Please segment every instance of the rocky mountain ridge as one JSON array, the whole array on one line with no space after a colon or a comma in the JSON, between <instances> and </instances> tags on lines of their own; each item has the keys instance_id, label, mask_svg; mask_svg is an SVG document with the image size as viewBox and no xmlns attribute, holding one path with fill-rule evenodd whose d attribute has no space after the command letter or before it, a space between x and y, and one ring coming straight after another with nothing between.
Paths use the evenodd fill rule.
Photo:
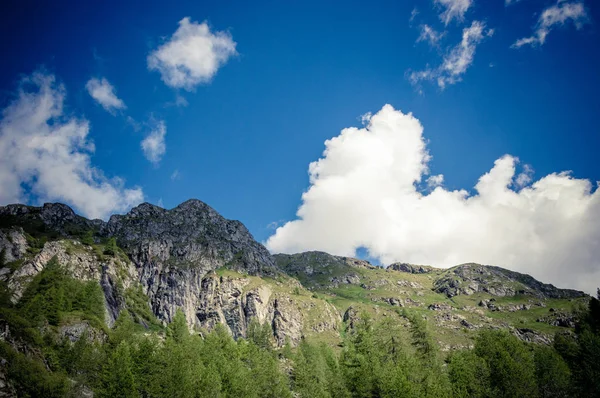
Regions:
<instances>
[{"instance_id":1,"label":"rocky mountain ridge","mask_svg":"<svg viewBox=\"0 0 600 398\"><path fill-rule=\"evenodd\" d=\"M209 206L199 200L188 200L170 211L144 202L124 215L113 215L108 222L85 219L63 204L45 204L41 207L14 205L0 207L0 249L4 257L0 269L0 280L7 284L14 302L18 301L30 281L54 256L77 280L98 280L105 297L107 324L111 326L122 310L128 309L142 325L170 323L178 309L183 310L190 328L200 330L223 324L234 337L245 337L251 320L270 324L277 344L296 343L306 336L317 336L334 345L344 328L350 327L359 312L371 312L375 317L398 316L398 308L404 307L420 313L439 329L438 338L449 347L464 345L464 330L502 327L513 328L516 334L531 336L524 326L539 327L541 333L570 325L569 312L576 301L588 297L581 292L562 289L536 281L532 277L496 267L466 264L446 270L400 263L392 264L386 269L373 266L368 261L316 252L272 255L256 241L242 223L225 219ZM559 308L561 316L560 321L548 313L550 305ZM491 306L479 304L489 299L500 300ZM154 321L146 314L148 308Z\"/></svg>"}]
</instances>

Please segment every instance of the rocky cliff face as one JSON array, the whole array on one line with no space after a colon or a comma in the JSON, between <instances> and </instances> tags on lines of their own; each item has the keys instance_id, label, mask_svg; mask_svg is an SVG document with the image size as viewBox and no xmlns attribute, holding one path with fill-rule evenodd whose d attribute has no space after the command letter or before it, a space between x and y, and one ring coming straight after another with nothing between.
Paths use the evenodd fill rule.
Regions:
<instances>
[{"instance_id":1,"label":"rocky cliff face","mask_svg":"<svg viewBox=\"0 0 600 398\"><path fill-rule=\"evenodd\" d=\"M190 325L201 324L196 315L200 309L204 288L203 284L204 278L208 273L222 267L254 275L273 275L278 271L269 253L262 245L255 241L245 226L238 221L227 220L206 204L197 200L189 200L171 210L167 210L145 203L133 209L124 216L116 215L111 217L109 221L101 230L102 234L116 238L119 245L126 251L138 270L140 281L152 304L153 311L160 320L167 322L171 321L177 309L182 308L186 314Z\"/></svg>"},{"instance_id":2,"label":"rocky cliff face","mask_svg":"<svg viewBox=\"0 0 600 398\"><path fill-rule=\"evenodd\" d=\"M105 224L102 220L89 220L76 214L71 208L63 204L57 203L47 203L40 207L36 207L19 204L15 204L6 206L0 206L0 228L8 228L17 226L21 226L26 232L36 231L44 233L51 237L63 236L66 237L72 237L77 235L86 230L97 230Z\"/></svg>"},{"instance_id":3,"label":"rocky cliff face","mask_svg":"<svg viewBox=\"0 0 600 398\"><path fill-rule=\"evenodd\" d=\"M223 266L251 274L272 274L276 272L274 261L265 247L255 241L244 225L238 221L227 220L206 204L198 200L188 200L170 211L147 203L138 206L125 215L114 215L102 229L102 233L108 236L116 237L119 244L134 260L140 267L149 264L182 268L195 268L205 273Z\"/></svg>"},{"instance_id":4,"label":"rocky cliff face","mask_svg":"<svg viewBox=\"0 0 600 398\"><path fill-rule=\"evenodd\" d=\"M267 285L246 289L250 281L245 278L219 277L215 275L210 275L202 280L202 289L200 297L200 303L196 315L200 326L209 329L219 323L227 326L235 338L246 336L249 324L254 319L263 324L271 324L276 342L280 347L288 341L292 344L297 344L303 336L304 321L300 306L289 295L276 293Z\"/></svg>"}]
</instances>

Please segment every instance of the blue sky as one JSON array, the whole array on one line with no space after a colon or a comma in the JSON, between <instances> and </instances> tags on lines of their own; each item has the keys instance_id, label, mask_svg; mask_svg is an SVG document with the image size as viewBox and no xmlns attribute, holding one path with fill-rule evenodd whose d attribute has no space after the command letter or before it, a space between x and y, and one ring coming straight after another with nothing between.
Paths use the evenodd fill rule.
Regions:
<instances>
[{"instance_id":1,"label":"blue sky","mask_svg":"<svg viewBox=\"0 0 600 398\"><path fill-rule=\"evenodd\" d=\"M0 52L5 55L0 68L0 106L4 109L17 102L22 81L37 71L63 85L66 95L59 119L81 118L89 122L88 140L95 145L88 157L92 168L103 173L104 183L120 177L122 189L140 189L114 209L122 211L143 194L144 200L170 208L189 198L202 199L228 218L241 220L261 242L274 234L273 224L294 220L304 192L310 188L308 166L322 156L325 141L337 136L344 127L362 127L361 115L379 112L386 103L406 115L411 112L423 127L422 139L431 157L417 191L427 193L426 176L443 174L443 186L448 192L463 189L476 196L476 183L505 153L519 158L514 176L525 171L531 183L554 172L570 170L573 178L593 184L591 199L600 171L596 156L600 141L597 118L600 111L600 36L598 32L599 8L595 2L521 0L508 5L502 0L435 0L407 2L271 2L189 1L166 5L162 2L4 2L0 14ZM213 74L180 88L166 82L160 70L150 68L148 57L170 42L184 16L193 24L207 22L211 35L220 32L234 45ZM283 243L281 249L329 249L343 255L363 245L373 255L384 260L429 259L418 254L392 252L379 248L379 243L350 238L347 246ZM21 179L19 200L34 203L40 200L64 201L83 211L66 193L31 186L43 178L28 169L10 181ZM108 82L119 101L106 109L93 99L86 85L93 78ZM164 126L164 151L150 160L141 147L141 141ZM453 51L467 67L453 75L439 66L452 58ZM439 41L418 40L426 25L440 35ZM411 81L411 73L426 71L431 80ZM462 39L468 28L482 28L470 42ZM542 22L543 11L553 9L559 13ZM599 246L592 241L586 247L591 258ZM532 38L517 48L514 43L523 38ZM364 188L377 197L377 187ZM586 266L596 273L598 263ZM436 79L447 79L442 89Z\"/></svg>"}]
</instances>

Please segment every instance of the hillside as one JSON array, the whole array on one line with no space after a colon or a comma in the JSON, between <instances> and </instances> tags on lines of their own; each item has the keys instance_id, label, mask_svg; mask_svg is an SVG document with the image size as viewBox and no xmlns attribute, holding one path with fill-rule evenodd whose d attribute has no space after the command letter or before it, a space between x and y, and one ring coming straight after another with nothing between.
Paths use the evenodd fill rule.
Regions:
<instances>
[{"instance_id":1,"label":"hillside","mask_svg":"<svg viewBox=\"0 0 600 398\"><path fill-rule=\"evenodd\" d=\"M240 222L227 220L203 202L191 200L169 210L145 203L122 215L112 216L108 222L84 219L63 204L46 204L42 207L15 205L0 207L0 278L4 309L0 318L1 339L15 350L39 361L52 370L40 341L47 339L78 341L84 336L94 335L103 342L120 323L124 313L130 315L137 329L160 337L181 311L190 332L203 336L221 324L234 339L249 338L256 324L267 325L273 347L296 347L304 341L324 343L336 351L345 347L345 341L364 317L393 325L399 338L409 342L415 318L425 320L424 326L442 351L450 352L471 347L481 330L505 330L522 341L550 345L557 333L573 333L577 320L576 313L587 306L590 297L583 293L542 283L529 276L497 267L466 263L447 269L396 263L385 268L373 266L366 261L316 252L271 255ZM41 307L34 314L45 314L38 327L19 329L17 318L32 313L34 304ZM52 285L63 301L50 319L46 308L58 295L43 289L44 283ZM4 369L1 379L10 393L10 377ZM58 283L48 275L61 275ZM41 294L41 302L36 304L36 294ZM26 332L39 337L27 339Z\"/></svg>"}]
</instances>

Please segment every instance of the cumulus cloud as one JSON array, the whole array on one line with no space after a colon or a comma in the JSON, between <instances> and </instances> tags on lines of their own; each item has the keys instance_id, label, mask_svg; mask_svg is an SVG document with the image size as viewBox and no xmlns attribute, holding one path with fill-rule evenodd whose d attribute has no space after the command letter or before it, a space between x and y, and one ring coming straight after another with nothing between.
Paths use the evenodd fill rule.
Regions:
<instances>
[{"instance_id":1,"label":"cumulus cloud","mask_svg":"<svg viewBox=\"0 0 600 398\"><path fill-rule=\"evenodd\" d=\"M112 213L125 211L144 200L141 188L126 189L122 180L118 178L110 179L106 178L101 171L91 165L90 153L94 152L94 145L88 136L89 124L87 120L75 118L65 114L63 108L66 92L63 86L56 83L54 76L40 73L36 73L22 81L17 97L2 112L0 123L0 203L61 201L71 205L86 216L93 218L105 218Z\"/></svg>"},{"instance_id":2,"label":"cumulus cloud","mask_svg":"<svg viewBox=\"0 0 600 398\"><path fill-rule=\"evenodd\" d=\"M157 121L155 126L150 132L143 140L141 143L141 147L143 151L145 157L151 162L156 165L159 163L166 151L165 137L166 133L166 126L164 121Z\"/></svg>"},{"instance_id":3,"label":"cumulus cloud","mask_svg":"<svg viewBox=\"0 0 600 398\"><path fill-rule=\"evenodd\" d=\"M434 0L434 3L439 6L444 10L440 15L440 19L447 25L454 19L460 22L464 20L464 16L465 14L472 4L472 0Z\"/></svg>"},{"instance_id":4,"label":"cumulus cloud","mask_svg":"<svg viewBox=\"0 0 600 398\"><path fill-rule=\"evenodd\" d=\"M107 111L114 114L116 110L126 109L126 107L123 101L116 96L114 88L105 78L100 79L92 78L86 83L86 88L91 97L95 100Z\"/></svg>"},{"instance_id":5,"label":"cumulus cloud","mask_svg":"<svg viewBox=\"0 0 600 398\"><path fill-rule=\"evenodd\" d=\"M362 247L385 264L398 261L447 267L470 261L496 265L531 274L544 281L594 292L600 277L600 194L588 180L575 178L567 172L549 174L522 188L515 188L514 178L519 168L517 159L509 155L499 157L489 171L480 177L472 194L465 190L448 190L439 185L428 193L419 188L428 173L429 156L421 123L411 114L405 114L387 105L372 117L365 128L345 128L340 135L326 141L323 157L309 165L310 186L304 194L295 219L278 228L266 243L270 251L291 253L308 250L323 250L337 255L352 256ZM443 180L439 175L430 181L437 183Z\"/></svg>"},{"instance_id":6,"label":"cumulus cloud","mask_svg":"<svg viewBox=\"0 0 600 398\"><path fill-rule=\"evenodd\" d=\"M454 84L462 80L462 75L464 75L473 62L477 46L486 38L493 35L493 29L486 29L485 23L478 21L474 21L471 26L463 29L462 38L461 42L449 50L449 52L445 55L441 64L436 68L427 68L421 71L413 71L408 74L408 78L413 85L418 85L421 81L428 80L432 81L435 80L439 87L443 89L450 84Z\"/></svg>"},{"instance_id":7,"label":"cumulus cloud","mask_svg":"<svg viewBox=\"0 0 600 398\"><path fill-rule=\"evenodd\" d=\"M421 42L423 41L429 43L433 47L437 46L444 35L444 33L438 32L428 25L424 24L420 26L420 34L418 38L417 37L417 42Z\"/></svg>"},{"instance_id":8,"label":"cumulus cloud","mask_svg":"<svg viewBox=\"0 0 600 398\"><path fill-rule=\"evenodd\" d=\"M571 21L577 29L581 29L589 20L588 15L584 6L583 2L567 2L560 0L554 5L549 7L543 11L538 20L532 36L522 38L516 41L511 47L514 48L519 48L525 45L535 46L544 44L547 36L554 27L558 26L562 26Z\"/></svg>"},{"instance_id":9,"label":"cumulus cloud","mask_svg":"<svg viewBox=\"0 0 600 398\"><path fill-rule=\"evenodd\" d=\"M198 84L210 82L220 67L225 64L230 57L236 55L236 44L229 33L221 31L212 32L206 22L200 23L190 21L189 16L179 21L179 27L170 39L147 56L148 69L159 71L165 84L174 88L182 88L189 91L193 90Z\"/></svg>"}]
</instances>

